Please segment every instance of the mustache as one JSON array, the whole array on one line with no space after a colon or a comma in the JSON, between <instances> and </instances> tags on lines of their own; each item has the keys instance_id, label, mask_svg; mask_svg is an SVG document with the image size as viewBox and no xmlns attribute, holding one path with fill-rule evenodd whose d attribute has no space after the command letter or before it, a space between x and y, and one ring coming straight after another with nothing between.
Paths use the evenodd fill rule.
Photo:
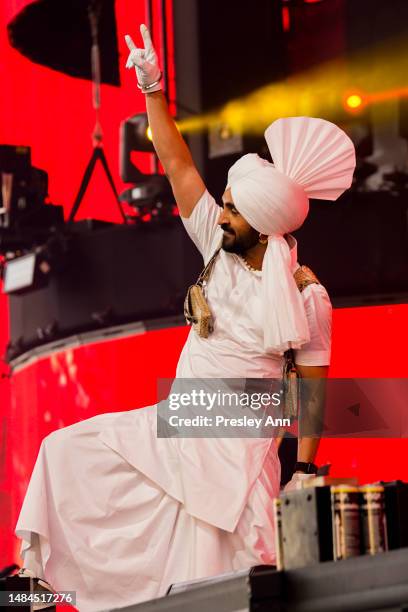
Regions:
<instances>
[{"instance_id":1,"label":"mustache","mask_svg":"<svg viewBox=\"0 0 408 612\"><path fill-rule=\"evenodd\" d=\"M229 225L225 224L221 224L221 229L226 233L231 234L235 234L235 232L234 231L230 229Z\"/></svg>"}]
</instances>

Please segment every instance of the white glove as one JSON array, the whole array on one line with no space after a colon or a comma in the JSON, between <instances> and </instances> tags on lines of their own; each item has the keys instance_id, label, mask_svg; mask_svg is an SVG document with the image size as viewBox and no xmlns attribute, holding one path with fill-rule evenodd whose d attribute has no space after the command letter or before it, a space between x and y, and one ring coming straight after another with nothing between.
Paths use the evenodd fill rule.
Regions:
<instances>
[{"instance_id":1,"label":"white glove","mask_svg":"<svg viewBox=\"0 0 408 612\"><path fill-rule=\"evenodd\" d=\"M302 481L306 480L315 476L314 474L296 473L294 473L291 480L287 483L283 489L284 492L300 489Z\"/></svg>"},{"instance_id":2,"label":"white glove","mask_svg":"<svg viewBox=\"0 0 408 612\"><path fill-rule=\"evenodd\" d=\"M144 49L138 49L129 35L125 35L125 41L130 51L125 68L131 68L135 67L138 82L140 87L144 93L151 93L162 89L160 84L161 72L158 63L158 58L152 43L149 31L146 26L142 23L140 30L144 43ZM152 88L148 86L154 83L156 83Z\"/></svg>"}]
</instances>

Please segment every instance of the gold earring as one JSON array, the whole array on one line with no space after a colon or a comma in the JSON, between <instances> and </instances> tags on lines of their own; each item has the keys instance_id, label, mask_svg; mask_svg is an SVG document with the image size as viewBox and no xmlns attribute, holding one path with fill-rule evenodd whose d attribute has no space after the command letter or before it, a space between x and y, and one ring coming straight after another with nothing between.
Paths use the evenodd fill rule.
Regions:
<instances>
[{"instance_id":1,"label":"gold earring","mask_svg":"<svg viewBox=\"0 0 408 612\"><path fill-rule=\"evenodd\" d=\"M264 245L268 243L268 237L264 238L266 239L261 239L262 234L259 234L259 243Z\"/></svg>"}]
</instances>

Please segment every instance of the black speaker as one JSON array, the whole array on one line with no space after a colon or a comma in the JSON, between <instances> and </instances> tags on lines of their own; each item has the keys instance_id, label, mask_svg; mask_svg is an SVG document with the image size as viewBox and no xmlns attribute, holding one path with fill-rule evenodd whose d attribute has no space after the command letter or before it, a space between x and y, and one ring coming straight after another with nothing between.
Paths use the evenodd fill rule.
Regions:
<instances>
[{"instance_id":1,"label":"black speaker","mask_svg":"<svg viewBox=\"0 0 408 612\"><path fill-rule=\"evenodd\" d=\"M179 218L175 218L166 222L158 223L147 223L140 226L103 224L94 226L86 222L76 223L67 238L68 246L65 256L55 267L50 260L51 269L48 285L26 290L23 294L10 294L10 342L7 355L9 362L30 349L80 333L106 329L116 325L182 315L184 299L187 287L196 278L196 272L201 266L201 257L186 233Z\"/></svg>"},{"instance_id":2,"label":"black speaker","mask_svg":"<svg viewBox=\"0 0 408 612\"><path fill-rule=\"evenodd\" d=\"M298 252L299 262L309 265L327 289L334 306L343 307L358 305L370 305L383 303L404 302L408 297L408 205L405 193L397 194L386 192L357 193L348 191L336 202L312 201L309 215L302 227L294 233L298 241Z\"/></svg>"}]
</instances>

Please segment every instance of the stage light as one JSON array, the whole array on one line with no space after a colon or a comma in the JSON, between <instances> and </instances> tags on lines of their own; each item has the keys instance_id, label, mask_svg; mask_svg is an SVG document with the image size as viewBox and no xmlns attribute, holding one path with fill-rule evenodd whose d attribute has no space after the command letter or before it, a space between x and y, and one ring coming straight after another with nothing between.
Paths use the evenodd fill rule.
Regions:
<instances>
[{"instance_id":1,"label":"stage light","mask_svg":"<svg viewBox=\"0 0 408 612\"><path fill-rule=\"evenodd\" d=\"M135 215L127 217L129 221L136 222L149 222L153 220L161 221L173 215L174 197L168 180L166 176L158 173L146 174L140 171L132 158L132 152L150 153L154 152L151 129L149 125L146 113L139 113L128 118L121 123L120 128L120 176L125 183L133 183L133 186L120 193L119 200L128 204L135 209Z\"/></svg>"},{"instance_id":2,"label":"stage light","mask_svg":"<svg viewBox=\"0 0 408 612\"><path fill-rule=\"evenodd\" d=\"M353 94L349 94L346 98L345 103L347 109L355 110L359 108L363 105L363 99L360 94L354 93Z\"/></svg>"},{"instance_id":3,"label":"stage light","mask_svg":"<svg viewBox=\"0 0 408 612\"><path fill-rule=\"evenodd\" d=\"M226 140L230 138L231 138L232 134L231 130L228 125L224 124L221 126L220 127L219 132L219 136L221 140Z\"/></svg>"},{"instance_id":4,"label":"stage light","mask_svg":"<svg viewBox=\"0 0 408 612\"><path fill-rule=\"evenodd\" d=\"M243 152L243 142L242 135L238 132L234 131L229 124L221 123L210 128L208 132L208 155L210 159Z\"/></svg>"},{"instance_id":5,"label":"stage light","mask_svg":"<svg viewBox=\"0 0 408 612\"><path fill-rule=\"evenodd\" d=\"M138 183L144 179L143 175L134 165L131 158L132 151L154 153L154 147L152 143L150 127L149 127L146 113L139 113L128 118L121 123L119 140L120 142L120 176L124 182L134 183Z\"/></svg>"},{"instance_id":6,"label":"stage light","mask_svg":"<svg viewBox=\"0 0 408 612\"><path fill-rule=\"evenodd\" d=\"M282 27L284 32L289 32L290 30L290 12L288 6L283 6L282 9Z\"/></svg>"},{"instance_id":7,"label":"stage light","mask_svg":"<svg viewBox=\"0 0 408 612\"><path fill-rule=\"evenodd\" d=\"M148 122L147 113L139 113L128 118L121 123L120 128L120 176L125 183L130 183L134 185L122 192L119 197L120 202L125 202L135 209L135 215L128 215L128 220L135 223L165 220L172 216L175 205L170 184L166 176L158 173L146 174L140 171L132 158L132 152L151 153L155 151L152 141L152 132Z\"/></svg>"}]
</instances>

